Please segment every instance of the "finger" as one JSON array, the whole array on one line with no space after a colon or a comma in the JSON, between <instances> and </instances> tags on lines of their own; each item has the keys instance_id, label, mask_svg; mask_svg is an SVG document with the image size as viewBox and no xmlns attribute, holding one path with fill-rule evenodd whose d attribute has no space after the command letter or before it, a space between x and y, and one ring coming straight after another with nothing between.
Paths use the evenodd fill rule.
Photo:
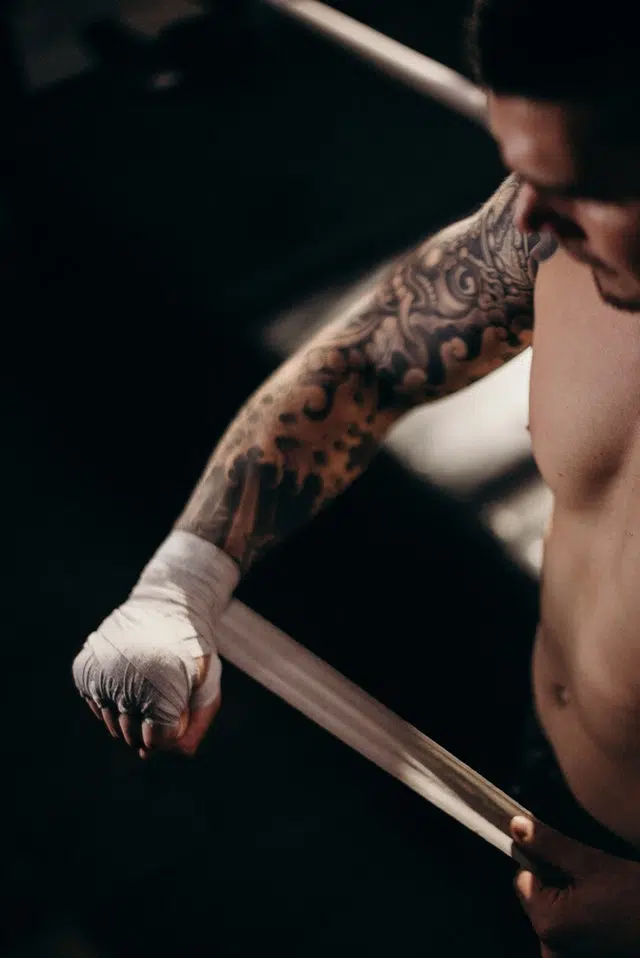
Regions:
<instances>
[{"instance_id":1,"label":"finger","mask_svg":"<svg viewBox=\"0 0 640 958\"><path fill-rule=\"evenodd\" d=\"M183 735L187 727L189 719L189 713L185 712L181 717L179 724L176 726L168 726L155 723L153 721L146 719L142 722L142 738L145 749L168 750L175 746L177 739Z\"/></svg>"},{"instance_id":2,"label":"finger","mask_svg":"<svg viewBox=\"0 0 640 958\"><path fill-rule=\"evenodd\" d=\"M521 870L517 875L515 879L515 884L516 890L525 903L528 903L532 900L534 893L535 878L532 872L527 870Z\"/></svg>"},{"instance_id":3,"label":"finger","mask_svg":"<svg viewBox=\"0 0 640 958\"><path fill-rule=\"evenodd\" d=\"M183 734L175 743L175 749L183 754L191 756L195 753L220 708L221 700L219 695L214 702L200 709L196 709L190 714L188 724Z\"/></svg>"},{"instance_id":4,"label":"finger","mask_svg":"<svg viewBox=\"0 0 640 958\"><path fill-rule=\"evenodd\" d=\"M129 746L133 748L137 748L141 746L142 742L142 736L140 726L140 720L127 713L120 713L118 717L118 723L124 739Z\"/></svg>"},{"instance_id":5,"label":"finger","mask_svg":"<svg viewBox=\"0 0 640 958\"><path fill-rule=\"evenodd\" d=\"M564 890L542 884L534 873L525 869L520 871L514 880L515 889L521 904L542 944L544 942L547 948L560 943L566 935L567 929L572 927L571 916L571 898L568 890ZM550 958L562 958L556 951L548 951Z\"/></svg>"},{"instance_id":6,"label":"finger","mask_svg":"<svg viewBox=\"0 0 640 958\"><path fill-rule=\"evenodd\" d=\"M88 697L84 697L84 699L87 704L96 717L102 722L102 716L100 708L96 704L93 700Z\"/></svg>"},{"instance_id":7,"label":"finger","mask_svg":"<svg viewBox=\"0 0 640 958\"><path fill-rule=\"evenodd\" d=\"M104 722L113 738L120 738L119 726L111 709L107 708L101 708L101 716Z\"/></svg>"},{"instance_id":8,"label":"finger","mask_svg":"<svg viewBox=\"0 0 640 958\"><path fill-rule=\"evenodd\" d=\"M535 927L538 916L538 912L546 906L550 897L550 891L541 883L536 874L529 870L525 869L519 871L514 880L514 887L521 904Z\"/></svg>"}]
</instances>

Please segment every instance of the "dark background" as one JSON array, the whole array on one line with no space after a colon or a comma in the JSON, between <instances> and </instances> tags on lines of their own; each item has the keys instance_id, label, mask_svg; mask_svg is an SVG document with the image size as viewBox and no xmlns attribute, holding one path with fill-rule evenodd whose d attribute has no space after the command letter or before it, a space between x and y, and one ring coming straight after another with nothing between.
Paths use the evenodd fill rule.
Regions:
<instances>
[{"instance_id":1,"label":"dark background","mask_svg":"<svg viewBox=\"0 0 640 958\"><path fill-rule=\"evenodd\" d=\"M9 809L5 812L3 955L75 958L230 956L448 956L536 954L535 944L511 889L514 867L499 854L228 666L224 678L224 707L197 760L142 763L103 731L72 690L69 664L87 634L127 593L146 558L164 537L233 412L278 362L264 344L264 328L277 314L330 285L343 285L483 200L503 175L495 149L486 134L295 25L248 6L251 40L207 38L182 86L162 94L148 92L140 64L111 63L37 93L24 89L5 56L1 210L3 524L6 564L2 589L5 684L2 769ZM504 787L509 781L528 691L527 660L536 611L536 584L513 566L464 504L412 477L384 452L364 477L308 529L268 557L243 584L240 596L429 734ZM462 0L350 0L335 6L462 71Z\"/></svg>"}]
</instances>

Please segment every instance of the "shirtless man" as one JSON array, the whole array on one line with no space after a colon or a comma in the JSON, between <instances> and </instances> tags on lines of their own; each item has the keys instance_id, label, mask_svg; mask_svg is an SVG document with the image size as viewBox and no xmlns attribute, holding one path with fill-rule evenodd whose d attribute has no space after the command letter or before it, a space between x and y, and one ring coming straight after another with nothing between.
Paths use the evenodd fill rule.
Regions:
<instances>
[{"instance_id":1,"label":"shirtless man","mask_svg":"<svg viewBox=\"0 0 640 958\"><path fill-rule=\"evenodd\" d=\"M614 0L607 6L611 27L580 0L478 0L471 26L478 78L488 92L490 125L507 166L514 171L476 214L441 231L399 263L380 285L371 304L344 327L326 329L284 365L252 397L227 430L175 528L147 568L128 600L89 638L73 667L78 688L112 733L144 754L161 746L193 753L218 708L220 667L215 652L215 624L239 578L266 549L314 515L363 471L388 429L410 408L455 392L523 352L536 336L531 378L530 425L535 458L556 502L545 549L540 622L532 661L535 709L567 784L579 804L606 830L640 852L640 473L640 140L635 139L633 5ZM547 955L640 955L640 863L586 846L536 822L527 841L525 820L511 823L516 841L565 872L560 890L523 870L516 884Z\"/></svg>"}]
</instances>

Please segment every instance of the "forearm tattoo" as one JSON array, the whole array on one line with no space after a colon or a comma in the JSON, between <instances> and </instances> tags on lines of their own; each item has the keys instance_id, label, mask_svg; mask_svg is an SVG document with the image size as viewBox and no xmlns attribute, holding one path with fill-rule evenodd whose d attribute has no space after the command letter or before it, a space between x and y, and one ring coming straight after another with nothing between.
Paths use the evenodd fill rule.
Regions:
<instances>
[{"instance_id":1,"label":"forearm tattoo","mask_svg":"<svg viewBox=\"0 0 640 958\"><path fill-rule=\"evenodd\" d=\"M360 474L374 456L386 431L404 412L418 404L450 394L494 370L527 347L532 339L534 282L538 265L554 252L553 242L536 234L523 235L514 226L513 213L520 182L511 176L477 214L440 232L400 261L379 287L369 307L340 330L325 333L286 364L248 401L221 441L177 526L210 540L236 559L244 572L265 549L299 527Z\"/></svg>"}]
</instances>

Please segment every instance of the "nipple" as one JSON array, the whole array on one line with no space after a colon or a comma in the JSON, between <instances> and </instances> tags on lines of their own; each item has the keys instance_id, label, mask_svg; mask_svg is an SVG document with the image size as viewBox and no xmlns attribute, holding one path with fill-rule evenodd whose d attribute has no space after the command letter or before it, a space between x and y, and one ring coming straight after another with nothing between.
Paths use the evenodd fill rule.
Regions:
<instances>
[{"instance_id":1,"label":"nipple","mask_svg":"<svg viewBox=\"0 0 640 958\"><path fill-rule=\"evenodd\" d=\"M554 694L556 700L559 705L564 707L569 704L569 694L566 686L558 684L554 684L553 690Z\"/></svg>"}]
</instances>

